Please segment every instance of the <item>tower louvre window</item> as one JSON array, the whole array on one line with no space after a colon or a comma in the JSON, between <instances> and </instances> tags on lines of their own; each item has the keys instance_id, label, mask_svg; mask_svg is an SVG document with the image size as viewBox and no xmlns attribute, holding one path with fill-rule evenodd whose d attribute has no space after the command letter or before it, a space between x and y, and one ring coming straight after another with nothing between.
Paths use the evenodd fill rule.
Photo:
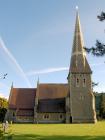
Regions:
<instances>
[{"instance_id":1,"label":"tower louvre window","mask_svg":"<svg viewBox=\"0 0 105 140\"><path fill-rule=\"evenodd\" d=\"M83 87L87 86L86 85L86 79L84 77L83 82Z\"/></svg>"},{"instance_id":2,"label":"tower louvre window","mask_svg":"<svg viewBox=\"0 0 105 140\"><path fill-rule=\"evenodd\" d=\"M77 78L76 81L76 86L79 87L79 78Z\"/></svg>"}]
</instances>

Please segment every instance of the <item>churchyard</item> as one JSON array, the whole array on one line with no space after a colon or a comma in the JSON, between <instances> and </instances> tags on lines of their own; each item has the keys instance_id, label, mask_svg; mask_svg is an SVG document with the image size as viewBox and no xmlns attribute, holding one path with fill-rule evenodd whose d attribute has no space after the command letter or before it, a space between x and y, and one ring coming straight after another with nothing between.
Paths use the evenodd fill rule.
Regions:
<instances>
[{"instance_id":1,"label":"churchyard","mask_svg":"<svg viewBox=\"0 0 105 140\"><path fill-rule=\"evenodd\" d=\"M8 129L4 135L5 139L14 140L105 140L105 121L101 121L94 124L11 124ZM2 140L2 136L1 139Z\"/></svg>"}]
</instances>

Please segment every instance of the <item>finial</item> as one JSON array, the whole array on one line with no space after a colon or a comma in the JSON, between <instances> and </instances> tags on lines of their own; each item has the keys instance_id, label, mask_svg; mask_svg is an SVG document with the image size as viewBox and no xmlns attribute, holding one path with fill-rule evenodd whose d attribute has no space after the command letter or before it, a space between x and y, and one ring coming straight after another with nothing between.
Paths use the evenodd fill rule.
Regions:
<instances>
[{"instance_id":1,"label":"finial","mask_svg":"<svg viewBox=\"0 0 105 140\"><path fill-rule=\"evenodd\" d=\"M76 8L77 12L79 8L78 7L77 5Z\"/></svg>"}]
</instances>

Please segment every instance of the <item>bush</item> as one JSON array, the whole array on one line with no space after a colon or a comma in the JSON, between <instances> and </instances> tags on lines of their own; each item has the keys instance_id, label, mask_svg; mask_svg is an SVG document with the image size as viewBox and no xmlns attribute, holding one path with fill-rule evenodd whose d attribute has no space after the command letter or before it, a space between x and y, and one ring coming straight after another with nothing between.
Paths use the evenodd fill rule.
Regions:
<instances>
[{"instance_id":1,"label":"bush","mask_svg":"<svg viewBox=\"0 0 105 140\"><path fill-rule=\"evenodd\" d=\"M5 113L6 115L7 109L5 108L0 108L0 122L4 122L3 121L5 117Z\"/></svg>"},{"instance_id":2,"label":"bush","mask_svg":"<svg viewBox=\"0 0 105 140\"><path fill-rule=\"evenodd\" d=\"M3 140L3 132L4 131L0 130L0 140Z\"/></svg>"}]
</instances>

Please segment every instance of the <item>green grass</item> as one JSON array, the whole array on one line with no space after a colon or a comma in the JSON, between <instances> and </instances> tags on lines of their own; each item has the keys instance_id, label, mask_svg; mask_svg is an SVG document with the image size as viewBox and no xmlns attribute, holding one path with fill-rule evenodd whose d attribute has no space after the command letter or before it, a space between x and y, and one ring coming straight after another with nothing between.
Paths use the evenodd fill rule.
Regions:
<instances>
[{"instance_id":1,"label":"green grass","mask_svg":"<svg viewBox=\"0 0 105 140\"><path fill-rule=\"evenodd\" d=\"M104 121L93 124L12 124L11 128L13 135L13 140L105 140L105 121Z\"/></svg>"}]
</instances>

